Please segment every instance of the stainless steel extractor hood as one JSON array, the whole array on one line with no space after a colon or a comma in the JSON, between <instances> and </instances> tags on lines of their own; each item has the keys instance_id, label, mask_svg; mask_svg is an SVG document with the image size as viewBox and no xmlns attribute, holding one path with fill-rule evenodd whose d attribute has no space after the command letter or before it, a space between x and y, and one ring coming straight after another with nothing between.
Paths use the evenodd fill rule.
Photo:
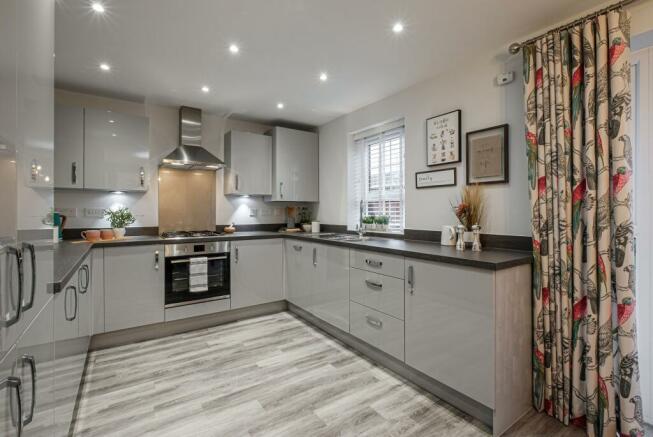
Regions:
<instances>
[{"instance_id":1,"label":"stainless steel extractor hood","mask_svg":"<svg viewBox=\"0 0 653 437\"><path fill-rule=\"evenodd\" d=\"M202 130L202 123L201 110L196 108L185 107L181 106L179 112L179 129L180 137L179 146L163 159L161 163L162 167L191 170L195 169L216 170L224 167L224 162L201 146Z\"/></svg>"}]
</instances>

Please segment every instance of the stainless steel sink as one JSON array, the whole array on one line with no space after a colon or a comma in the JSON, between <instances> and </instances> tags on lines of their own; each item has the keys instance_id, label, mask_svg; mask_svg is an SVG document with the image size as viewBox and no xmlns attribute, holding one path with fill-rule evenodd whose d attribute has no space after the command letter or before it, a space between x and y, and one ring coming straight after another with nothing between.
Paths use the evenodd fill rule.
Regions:
<instances>
[{"instance_id":1,"label":"stainless steel sink","mask_svg":"<svg viewBox=\"0 0 653 437\"><path fill-rule=\"evenodd\" d=\"M317 238L334 241L348 241L352 242L361 241L366 241L370 237L361 237L357 235L349 234L329 233L325 233L317 236Z\"/></svg>"}]
</instances>

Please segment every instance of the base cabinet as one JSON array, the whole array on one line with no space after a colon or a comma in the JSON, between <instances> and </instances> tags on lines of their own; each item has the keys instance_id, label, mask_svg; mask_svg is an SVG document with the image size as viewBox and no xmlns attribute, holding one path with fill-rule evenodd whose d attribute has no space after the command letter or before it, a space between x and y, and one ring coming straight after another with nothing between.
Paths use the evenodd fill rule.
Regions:
<instances>
[{"instance_id":1,"label":"base cabinet","mask_svg":"<svg viewBox=\"0 0 653 437\"><path fill-rule=\"evenodd\" d=\"M349 249L313 243L305 243L300 241L286 240L285 245L286 269L286 297L288 301L309 312L326 322L349 333Z\"/></svg>"},{"instance_id":2,"label":"base cabinet","mask_svg":"<svg viewBox=\"0 0 653 437\"><path fill-rule=\"evenodd\" d=\"M107 332L151 324L164 321L164 245L145 245L104 248L105 320L105 328Z\"/></svg>"},{"instance_id":3,"label":"base cabinet","mask_svg":"<svg viewBox=\"0 0 653 437\"><path fill-rule=\"evenodd\" d=\"M50 299L35 318L6 357L0 363L0 380L10 377L14 381L20 381L20 400L21 400L23 436L40 436L67 435L67 428L65 433L55 432L55 417L57 405L55 401L55 380L57 369L54 352L55 348L52 328L53 324L53 300ZM4 388L0 396L0 436L17 436L19 421L18 389L14 384Z\"/></svg>"},{"instance_id":4,"label":"base cabinet","mask_svg":"<svg viewBox=\"0 0 653 437\"><path fill-rule=\"evenodd\" d=\"M489 407L494 405L493 388L494 362L493 311L493 272L489 271L416 260L406 259L407 278L405 304L405 331L406 340L405 362L419 371Z\"/></svg>"},{"instance_id":5,"label":"base cabinet","mask_svg":"<svg viewBox=\"0 0 653 437\"><path fill-rule=\"evenodd\" d=\"M231 266L230 270L231 280L231 308L233 309L284 300L282 275L283 263L283 245L281 240L272 239L270 240L254 240L233 242L231 252Z\"/></svg>"}]
</instances>

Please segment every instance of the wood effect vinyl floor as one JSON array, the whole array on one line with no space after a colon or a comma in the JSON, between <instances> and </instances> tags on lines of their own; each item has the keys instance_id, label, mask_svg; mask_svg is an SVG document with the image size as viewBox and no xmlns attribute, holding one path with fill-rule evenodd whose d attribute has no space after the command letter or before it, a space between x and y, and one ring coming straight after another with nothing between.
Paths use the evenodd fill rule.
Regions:
<instances>
[{"instance_id":1,"label":"wood effect vinyl floor","mask_svg":"<svg viewBox=\"0 0 653 437\"><path fill-rule=\"evenodd\" d=\"M339 342L288 313L284 312L163 338L94 352L90 354L80 403L74 425L74 436L311 436L491 436L491 431L483 424L368 360ZM512 436L568 436L585 435L581 430L563 427L553 419L534 413L521 420L508 434Z\"/></svg>"}]
</instances>

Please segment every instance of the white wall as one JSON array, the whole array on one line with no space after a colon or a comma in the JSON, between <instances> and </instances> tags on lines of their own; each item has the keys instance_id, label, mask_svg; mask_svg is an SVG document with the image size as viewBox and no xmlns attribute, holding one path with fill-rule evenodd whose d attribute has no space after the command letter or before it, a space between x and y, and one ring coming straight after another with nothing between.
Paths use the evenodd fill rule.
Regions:
<instances>
[{"instance_id":1,"label":"white wall","mask_svg":"<svg viewBox=\"0 0 653 437\"><path fill-rule=\"evenodd\" d=\"M55 190L55 205L58 209L65 208L77 208L77 217L70 217L67 224L68 228L105 227L108 223L102 218L84 217L83 208L107 208L118 204L129 207L133 212L137 220L133 226L145 227L158 226L158 183L156 179L159 161L178 145L178 108L118 100L61 90L56 90L55 100L60 103L74 104L148 116L150 120L150 135L151 157L148 172L150 179L150 189L145 193L134 193L114 194L101 192L77 190ZM285 221L285 203L265 203L259 198L231 198L223 195L223 171L219 170L217 174L216 224L227 224L233 222L237 224L280 223ZM219 157L224 157L224 148L223 141L224 133L232 129L261 133L268 132L270 126L244 121L225 119L223 117L203 112L203 146ZM250 208L258 209L258 217L250 217Z\"/></svg>"},{"instance_id":2,"label":"white wall","mask_svg":"<svg viewBox=\"0 0 653 437\"><path fill-rule=\"evenodd\" d=\"M453 65L449 71L350 113L320 127L320 201L318 219L324 223L347 225L347 148L352 146L351 134L383 122L404 118L406 125L406 229L440 230L441 225L455 223L455 218L451 211L450 202L454 200L465 183L465 132L505 123L510 125L510 184L486 185L487 213L484 233L530 236L530 217L527 182L527 164L523 131L523 87L521 55L509 56L505 47L499 47L495 52L464 65ZM458 171L458 187L415 189L415 172L426 170L425 119L455 109L462 109L462 138L463 162L454 166ZM632 15L631 31L633 36L653 28L653 2L638 2L630 8ZM495 79L497 74L509 71L515 72L515 81L505 86L496 86Z\"/></svg>"},{"instance_id":3,"label":"white wall","mask_svg":"<svg viewBox=\"0 0 653 437\"><path fill-rule=\"evenodd\" d=\"M487 215L484 232L497 234L530 235L525 146L523 138L521 56L509 57L505 54L504 59L481 59L476 64L453 66L450 71L346 115L320 127L320 203L318 217L323 223L347 224L347 148L351 146L351 134L382 122L404 118L406 129L405 171L406 177L406 227L410 229L440 230L441 225L456 222L450 207L465 182L465 162L454 166L458 169L458 187L415 189L415 172L428 169L426 162L425 120L430 117L456 109L462 109L462 145L464 157L465 132L505 123L510 124L510 184L486 185ZM512 70L517 78L508 86L496 86L495 81L496 74Z\"/></svg>"}]
</instances>

